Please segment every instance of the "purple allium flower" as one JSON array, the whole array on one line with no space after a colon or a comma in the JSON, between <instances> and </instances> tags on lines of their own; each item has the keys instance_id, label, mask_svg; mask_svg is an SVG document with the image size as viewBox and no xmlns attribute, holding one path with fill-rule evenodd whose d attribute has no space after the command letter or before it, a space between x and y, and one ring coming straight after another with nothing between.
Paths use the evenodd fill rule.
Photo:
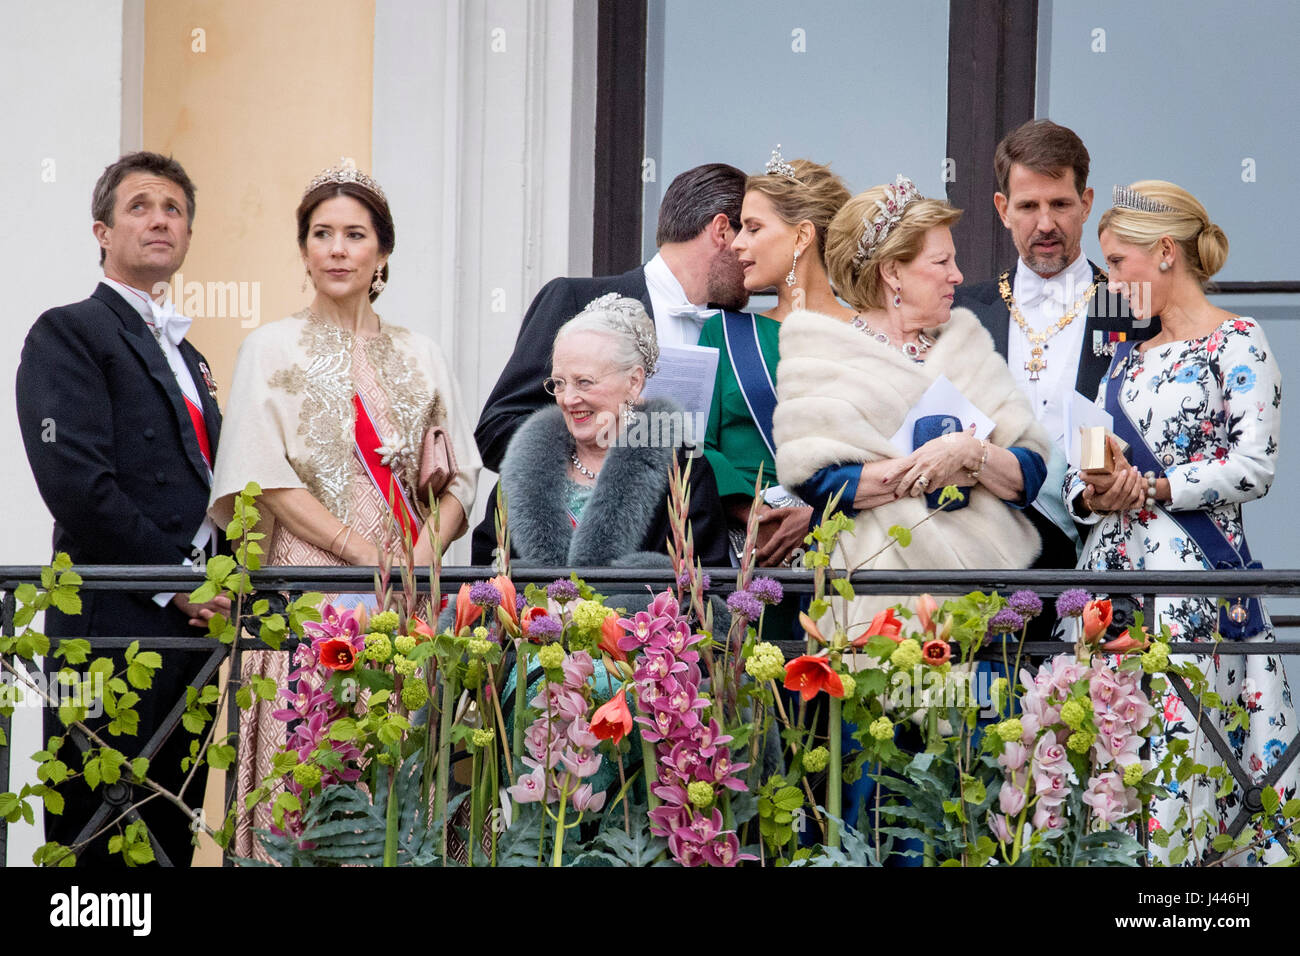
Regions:
<instances>
[{"instance_id":1,"label":"purple allium flower","mask_svg":"<svg viewBox=\"0 0 1300 956\"><path fill-rule=\"evenodd\" d=\"M549 598L557 603L564 604L576 600L579 595L577 587L570 579L558 579L547 586L546 591Z\"/></svg>"},{"instance_id":2,"label":"purple allium flower","mask_svg":"<svg viewBox=\"0 0 1300 956\"><path fill-rule=\"evenodd\" d=\"M522 591L516 594L515 609L517 614L518 613L522 612L527 604L527 599Z\"/></svg>"},{"instance_id":3,"label":"purple allium flower","mask_svg":"<svg viewBox=\"0 0 1300 956\"><path fill-rule=\"evenodd\" d=\"M528 635L530 639L536 642L544 642L558 640L563 630L561 622L553 616L546 614L533 618L530 623Z\"/></svg>"},{"instance_id":4,"label":"purple allium flower","mask_svg":"<svg viewBox=\"0 0 1300 956\"><path fill-rule=\"evenodd\" d=\"M690 576L689 572L684 572L677 578L677 584L679 591L685 591L690 585ZM709 574L705 573L701 575L701 587L702 591L707 592L711 586L711 580Z\"/></svg>"},{"instance_id":5,"label":"purple allium flower","mask_svg":"<svg viewBox=\"0 0 1300 956\"><path fill-rule=\"evenodd\" d=\"M473 584L470 590L469 597L470 602L486 609L500 606L502 599L501 593L492 583L485 581L480 581Z\"/></svg>"},{"instance_id":6,"label":"purple allium flower","mask_svg":"<svg viewBox=\"0 0 1300 956\"><path fill-rule=\"evenodd\" d=\"M1022 630L1025 625L1024 619L1012 608L1006 607L996 613L989 623L989 633L998 634L1016 632Z\"/></svg>"},{"instance_id":7,"label":"purple allium flower","mask_svg":"<svg viewBox=\"0 0 1300 956\"><path fill-rule=\"evenodd\" d=\"M1064 591L1056 600L1056 612L1058 617L1076 617L1081 615L1085 607L1091 598L1088 592L1082 589L1072 589Z\"/></svg>"},{"instance_id":8,"label":"purple allium flower","mask_svg":"<svg viewBox=\"0 0 1300 956\"><path fill-rule=\"evenodd\" d=\"M744 590L734 592L725 602L732 613L748 621L758 620L762 613L763 605L754 595Z\"/></svg>"},{"instance_id":9,"label":"purple allium flower","mask_svg":"<svg viewBox=\"0 0 1300 956\"><path fill-rule=\"evenodd\" d=\"M751 581L749 590L758 600L767 605L774 605L780 603L783 598L783 588L775 579L764 577L757 577Z\"/></svg>"},{"instance_id":10,"label":"purple allium flower","mask_svg":"<svg viewBox=\"0 0 1300 956\"><path fill-rule=\"evenodd\" d=\"M1027 621L1032 619L1043 611L1043 602L1034 592L1027 590L1020 590L1012 594L1008 600L1008 605Z\"/></svg>"}]
</instances>

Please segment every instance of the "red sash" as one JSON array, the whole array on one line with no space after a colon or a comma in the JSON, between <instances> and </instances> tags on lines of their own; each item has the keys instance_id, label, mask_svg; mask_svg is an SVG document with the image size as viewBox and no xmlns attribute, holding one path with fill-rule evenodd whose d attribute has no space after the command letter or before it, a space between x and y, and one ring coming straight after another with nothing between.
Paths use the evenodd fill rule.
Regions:
<instances>
[{"instance_id":1,"label":"red sash","mask_svg":"<svg viewBox=\"0 0 1300 956\"><path fill-rule=\"evenodd\" d=\"M182 393L196 436L201 453L210 470L212 466L212 454L204 417L201 408Z\"/></svg>"},{"instance_id":2,"label":"red sash","mask_svg":"<svg viewBox=\"0 0 1300 956\"><path fill-rule=\"evenodd\" d=\"M382 463L378 448L383 442L374 424L364 398L358 393L354 393L353 402L356 413L355 430L355 446L367 473L394 515L400 533L410 535L413 543L418 536L419 528L414 511L396 477L388 466Z\"/></svg>"}]
</instances>

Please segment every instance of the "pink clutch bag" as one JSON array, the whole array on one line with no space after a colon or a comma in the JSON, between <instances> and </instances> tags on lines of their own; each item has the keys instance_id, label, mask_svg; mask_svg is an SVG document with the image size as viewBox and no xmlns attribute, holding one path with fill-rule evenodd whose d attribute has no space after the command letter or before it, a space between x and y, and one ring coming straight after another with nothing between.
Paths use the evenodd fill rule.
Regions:
<instances>
[{"instance_id":1,"label":"pink clutch bag","mask_svg":"<svg viewBox=\"0 0 1300 956\"><path fill-rule=\"evenodd\" d=\"M431 497L435 499L440 497L457 475L457 466L450 434L446 428L440 425L431 427L426 433L422 445L418 485L416 490L420 501L427 506Z\"/></svg>"}]
</instances>

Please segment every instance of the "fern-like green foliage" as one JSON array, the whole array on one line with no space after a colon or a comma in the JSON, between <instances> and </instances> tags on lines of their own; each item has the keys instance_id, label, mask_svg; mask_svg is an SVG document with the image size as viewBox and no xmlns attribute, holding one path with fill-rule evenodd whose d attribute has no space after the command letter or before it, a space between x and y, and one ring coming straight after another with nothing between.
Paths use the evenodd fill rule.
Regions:
<instances>
[{"instance_id":1,"label":"fern-like green foliage","mask_svg":"<svg viewBox=\"0 0 1300 956\"><path fill-rule=\"evenodd\" d=\"M815 851L799 850L789 867L877 867L882 865L877 854L873 837L849 826L819 806L818 811L826 818L840 825L840 847L820 846ZM887 858L890 854L892 841L882 841L881 851ZM865 816L860 808L859 820Z\"/></svg>"},{"instance_id":2,"label":"fern-like green foliage","mask_svg":"<svg viewBox=\"0 0 1300 956\"><path fill-rule=\"evenodd\" d=\"M303 815L304 832L299 839L259 830L257 834L262 846L275 863L284 866L382 865L385 846L389 768L379 767L373 795L369 795L353 784L337 784L326 788L307 802ZM399 809L397 866L431 866L440 862L441 830L436 821L430 826L428 809L421 797L422 760L410 760L398 770L394 793ZM252 859L238 859L239 865L264 865ZM456 808L449 803L448 814Z\"/></svg>"},{"instance_id":3,"label":"fern-like green foliage","mask_svg":"<svg viewBox=\"0 0 1300 956\"><path fill-rule=\"evenodd\" d=\"M651 833L646 806L633 804L629 806L630 833L624 830L625 821L622 806L612 806L602 819L600 829L594 837L583 844L582 850L571 863L575 866L607 866L634 867L671 865L665 840Z\"/></svg>"}]
</instances>

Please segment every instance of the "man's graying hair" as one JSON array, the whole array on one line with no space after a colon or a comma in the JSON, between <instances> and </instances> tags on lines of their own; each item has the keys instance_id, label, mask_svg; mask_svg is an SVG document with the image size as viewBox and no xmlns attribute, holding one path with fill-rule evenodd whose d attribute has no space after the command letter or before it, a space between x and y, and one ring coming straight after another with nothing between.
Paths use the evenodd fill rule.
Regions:
<instances>
[{"instance_id":1,"label":"man's graying hair","mask_svg":"<svg viewBox=\"0 0 1300 956\"><path fill-rule=\"evenodd\" d=\"M148 151L138 151L123 156L105 168L95 185L92 196L92 221L104 223L110 227L114 226L114 210L117 188L126 176L134 172L153 173L171 181L181 188L186 198L188 223L192 229L195 212L195 187L180 163L171 157ZM105 262L105 250L100 249L100 265Z\"/></svg>"},{"instance_id":2,"label":"man's graying hair","mask_svg":"<svg viewBox=\"0 0 1300 956\"><path fill-rule=\"evenodd\" d=\"M715 163L697 166L678 175L669 186L660 205L655 245L693 240L720 212L726 216L733 229L739 232L741 207L744 195L746 176L741 170L726 164Z\"/></svg>"}]
</instances>

